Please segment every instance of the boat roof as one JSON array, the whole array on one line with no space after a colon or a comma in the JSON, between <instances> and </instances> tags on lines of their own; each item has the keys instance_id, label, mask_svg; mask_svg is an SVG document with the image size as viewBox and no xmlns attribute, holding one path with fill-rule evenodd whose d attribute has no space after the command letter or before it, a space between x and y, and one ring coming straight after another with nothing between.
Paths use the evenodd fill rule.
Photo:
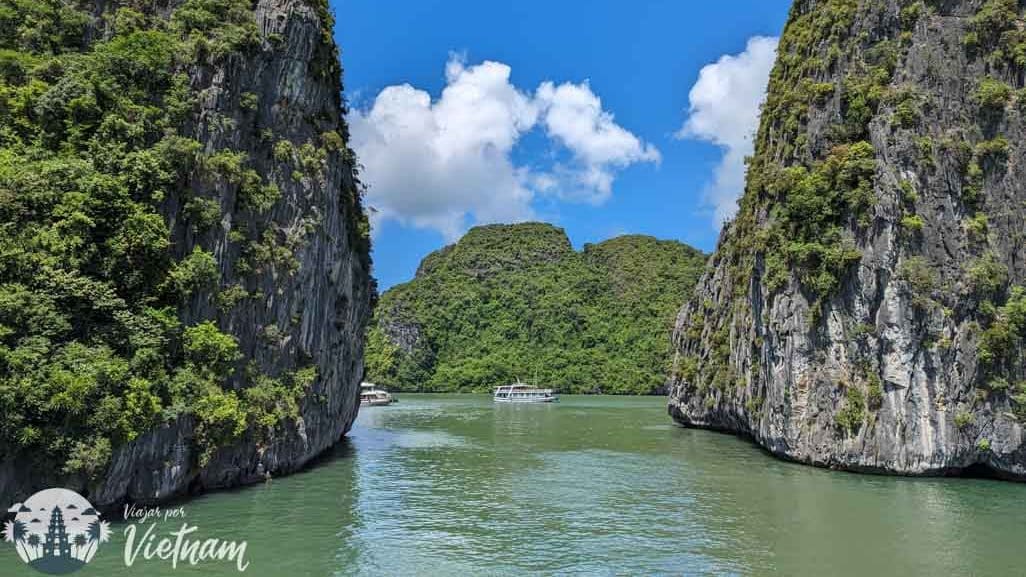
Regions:
<instances>
[{"instance_id":1,"label":"boat roof","mask_svg":"<svg viewBox=\"0 0 1026 577\"><path fill-rule=\"evenodd\" d=\"M538 388L534 386L522 383L514 383L514 384L499 386L496 390L522 390L544 392L552 392L552 389L544 389Z\"/></svg>"}]
</instances>

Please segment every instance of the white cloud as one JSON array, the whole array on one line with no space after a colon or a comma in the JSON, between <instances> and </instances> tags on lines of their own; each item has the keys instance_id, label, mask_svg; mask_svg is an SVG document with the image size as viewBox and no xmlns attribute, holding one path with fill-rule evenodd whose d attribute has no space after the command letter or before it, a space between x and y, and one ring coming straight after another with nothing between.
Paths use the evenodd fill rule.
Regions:
<instances>
[{"instance_id":1,"label":"white cloud","mask_svg":"<svg viewBox=\"0 0 1026 577\"><path fill-rule=\"evenodd\" d=\"M510 68L502 63L485 62L470 69L454 58L446 67L447 86L436 103L432 103L430 95L407 84L387 87L380 92L369 110L353 112L350 117L353 145L364 168L362 178L368 185L368 203L376 209L375 220L392 219L418 227L436 229L451 239L462 232L468 213L482 220L522 220L530 217L532 192L526 186L523 171L512 164L509 155L520 136L537 122L537 110L529 98L509 84Z\"/></svg>"},{"instance_id":2,"label":"white cloud","mask_svg":"<svg viewBox=\"0 0 1026 577\"><path fill-rule=\"evenodd\" d=\"M753 152L753 138L758 126L759 109L764 101L768 79L774 62L778 38L754 37L748 41L745 51L737 55L724 55L716 63L705 66L700 72L698 80L689 93L689 117L676 135L680 138L692 138L716 144L724 149L723 157L715 172L714 178L707 191L707 200L715 209L717 225L733 217L737 209L737 200L743 192L745 175L744 158Z\"/></svg>"},{"instance_id":3,"label":"white cloud","mask_svg":"<svg viewBox=\"0 0 1026 577\"><path fill-rule=\"evenodd\" d=\"M548 135L568 148L572 153L576 166L568 170L576 179L579 190L585 191L585 199L594 202L601 202L609 197L616 169L622 168L636 162L660 162L660 154L653 146L642 142L634 135L615 123L612 114L603 110L600 99L591 91L588 83L576 84L566 83L556 86L551 82L543 82L536 91L536 99L544 111L544 123Z\"/></svg>"},{"instance_id":4,"label":"white cloud","mask_svg":"<svg viewBox=\"0 0 1026 577\"><path fill-rule=\"evenodd\" d=\"M367 109L353 111L349 118L353 146L364 169L360 178L368 185L368 204L376 209L373 221L391 219L407 225L437 230L450 239L457 237L469 224L530 219L533 215L532 202L539 193L564 199L600 202L609 196L616 171L636 162L659 161L659 152L616 124L587 85L543 83L533 96L510 84L511 68L503 63L488 61L469 67L453 56L446 65L446 87L434 103L428 93L407 84L385 87ZM542 125L552 144L564 148L572 160L567 164L532 169L514 164L511 157L522 136Z\"/></svg>"}]
</instances>

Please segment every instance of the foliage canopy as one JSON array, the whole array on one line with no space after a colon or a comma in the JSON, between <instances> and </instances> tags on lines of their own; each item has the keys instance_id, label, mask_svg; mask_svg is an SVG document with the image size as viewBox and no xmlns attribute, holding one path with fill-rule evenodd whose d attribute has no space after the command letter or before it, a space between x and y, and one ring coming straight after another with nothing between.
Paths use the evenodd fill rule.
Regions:
<instances>
[{"instance_id":1,"label":"foliage canopy","mask_svg":"<svg viewBox=\"0 0 1026 577\"><path fill-rule=\"evenodd\" d=\"M540 223L473 228L462 240L425 258L415 279L383 294L367 337L366 360L368 379L403 390L481 392L519 377L567 392L581 393L648 394L663 385L669 371L671 331L679 305L687 300L703 269L706 258L700 252L675 241L662 241L643 236L623 236L574 251L562 230Z\"/></svg>"}]
</instances>

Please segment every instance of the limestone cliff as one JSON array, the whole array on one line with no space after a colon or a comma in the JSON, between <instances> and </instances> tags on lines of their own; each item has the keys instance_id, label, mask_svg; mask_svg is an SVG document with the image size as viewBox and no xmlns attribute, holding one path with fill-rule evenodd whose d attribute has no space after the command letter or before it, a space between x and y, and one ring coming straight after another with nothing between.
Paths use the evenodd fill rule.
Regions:
<instances>
[{"instance_id":1,"label":"limestone cliff","mask_svg":"<svg viewBox=\"0 0 1026 577\"><path fill-rule=\"evenodd\" d=\"M794 4L781 40L738 217L723 230L718 248L693 298L681 310L674 334L675 359L668 412L681 424L745 434L778 456L816 465L856 470L921 475L987 470L1008 478L1026 479L1026 450L1022 420L1026 415L1026 368L1023 351L1026 323L1024 236L1026 217L1026 93L1023 88L1026 45L1022 5L1014 0L799 0Z\"/></svg>"},{"instance_id":2,"label":"limestone cliff","mask_svg":"<svg viewBox=\"0 0 1026 577\"><path fill-rule=\"evenodd\" d=\"M0 309L3 342L0 375L5 417L0 445L0 502L14 502L39 489L56 485L77 489L98 506L159 501L182 494L237 485L295 471L340 440L357 414L364 330L371 291L367 230L344 119L340 64L327 5L319 0L175 1L150 5L27 3L50 37L33 36L32 19L4 21L0 37L27 65L5 53L4 87L16 92L36 83L42 93L35 115L19 123L4 115L4 125L38 131L44 137L4 141L14 154L38 146L34 156L14 157L11 170L0 169L0 191L26 190L19 168L41 157L75 166L106 186L107 200L85 204L83 219L96 224L78 245L90 249L89 260L61 261L63 253L46 245L43 273L57 271L91 290L71 310L56 296L52 315L67 321L40 337L39 321L18 316L7 300ZM3 263L4 288L18 285L46 303L53 284L40 273ZM21 221L25 229L61 228L65 212L48 197ZM47 372L14 364L24 343L41 337L51 349L40 359ZM71 355L84 384L68 382L56 364ZM145 255L130 252L149 242ZM23 218L4 211L4 221Z\"/></svg>"}]
</instances>

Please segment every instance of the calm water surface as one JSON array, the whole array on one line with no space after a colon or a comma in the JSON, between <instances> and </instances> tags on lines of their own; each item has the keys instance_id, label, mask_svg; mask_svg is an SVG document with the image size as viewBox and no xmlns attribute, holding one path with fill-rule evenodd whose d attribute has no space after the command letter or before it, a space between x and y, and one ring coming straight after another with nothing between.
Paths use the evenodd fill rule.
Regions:
<instances>
[{"instance_id":1,"label":"calm water surface","mask_svg":"<svg viewBox=\"0 0 1026 577\"><path fill-rule=\"evenodd\" d=\"M405 395L396 406L364 409L349 438L332 456L307 472L251 488L208 495L184 503L187 522L199 528L194 535L248 541L249 568L243 575L279 577L373 575L774 575L822 577L826 575L1026 575L1026 486L985 480L916 480L829 472L773 460L748 443L728 436L674 427L665 415L664 398L563 397L558 405L494 406L487 396ZM230 562L172 569L166 561L141 561L125 569L123 522L92 563L75 575L240 575ZM0 575L34 575L16 559L8 545L0 553ZM180 521L158 524L164 534L177 528Z\"/></svg>"}]
</instances>

